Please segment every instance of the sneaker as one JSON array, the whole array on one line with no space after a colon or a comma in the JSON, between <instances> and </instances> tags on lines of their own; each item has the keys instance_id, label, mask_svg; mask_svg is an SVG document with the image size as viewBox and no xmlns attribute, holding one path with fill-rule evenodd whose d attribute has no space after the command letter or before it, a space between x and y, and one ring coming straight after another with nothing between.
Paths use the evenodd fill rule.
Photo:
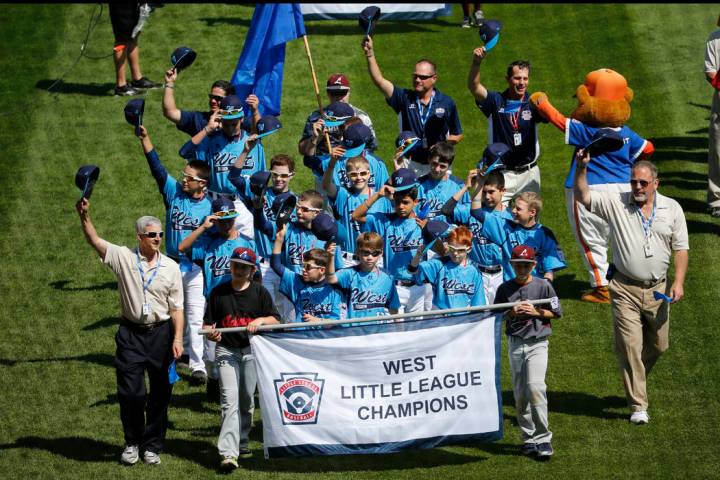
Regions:
<instances>
[{"instance_id":1,"label":"sneaker","mask_svg":"<svg viewBox=\"0 0 720 480\"><path fill-rule=\"evenodd\" d=\"M194 386L203 385L207 384L207 377L206 373L200 370L197 370L192 372L190 379L190 384Z\"/></svg>"},{"instance_id":2,"label":"sneaker","mask_svg":"<svg viewBox=\"0 0 720 480\"><path fill-rule=\"evenodd\" d=\"M484 15L482 11L483 10L475 10L474 15L475 25L479 27L483 24L484 20Z\"/></svg>"},{"instance_id":3,"label":"sneaker","mask_svg":"<svg viewBox=\"0 0 720 480\"><path fill-rule=\"evenodd\" d=\"M145 463L149 465L156 465L161 463L161 460L158 454L150 451L145 451L143 457Z\"/></svg>"},{"instance_id":4,"label":"sneaker","mask_svg":"<svg viewBox=\"0 0 720 480\"><path fill-rule=\"evenodd\" d=\"M535 456L537 453L537 445L534 443L524 443L521 449L521 451L522 455L529 456Z\"/></svg>"},{"instance_id":5,"label":"sneaker","mask_svg":"<svg viewBox=\"0 0 720 480\"><path fill-rule=\"evenodd\" d=\"M461 26L463 28L470 28L471 26L471 24L470 17L464 16L463 19Z\"/></svg>"},{"instance_id":6,"label":"sneaker","mask_svg":"<svg viewBox=\"0 0 720 480\"><path fill-rule=\"evenodd\" d=\"M609 290L607 286L600 286L586 292L581 296L581 301L593 303L608 304L610 303L610 297Z\"/></svg>"},{"instance_id":7,"label":"sneaker","mask_svg":"<svg viewBox=\"0 0 720 480\"><path fill-rule=\"evenodd\" d=\"M544 442L546 443L541 443L537 445L537 458L541 460L549 460L552 455L554 454L554 450L550 442Z\"/></svg>"},{"instance_id":8,"label":"sneaker","mask_svg":"<svg viewBox=\"0 0 720 480\"><path fill-rule=\"evenodd\" d=\"M115 96L128 96L139 95L141 92L138 90L127 84L120 87L116 86L114 90Z\"/></svg>"},{"instance_id":9,"label":"sneaker","mask_svg":"<svg viewBox=\"0 0 720 480\"><path fill-rule=\"evenodd\" d=\"M240 447L239 450L239 458L241 459L245 459L252 458L253 455L251 450L249 448L245 447Z\"/></svg>"},{"instance_id":10,"label":"sneaker","mask_svg":"<svg viewBox=\"0 0 720 480\"><path fill-rule=\"evenodd\" d=\"M715 218L720 218L720 207L711 207L710 210L710 215Z\"/></svg>"},{"instance_id":11,"label":"sneaker","mask_svg":"<svg viewBox=\"0 0 720 480\"><path fill-rule=\"evenodd\" d=\"M139 459L139 449L138 445L126 445L121 455L121 463L127 465L133 465L137 463Z\"/></svg>"},{"instance_id":12,"label":"sneaker","mask_svg":"<svg viewBox=\"0 0 720 480\"><path fill-rule=\"evenodd\" d=\"M237 458L230 456L224 456L220 464L221 471L228 472L235 470L239 467L238 463Z\"/></svg>"},{"instance_id":13,"label":"sneaker","mask_svg":"<svg viewBox=\"0 0 720 480\"><path fill-rule=\"evenodd\" d=\"M164 84L157 83L152 81L146 77L143 77L138 80L134 80L131 82L131 86L136 89L154 89L161 88Z\"/></svg>"},{"instance_id":14,"label":"sneaker","mask_svg":"<svg viewBox=\"0 0 720 480\"><path fill-rule=\"evenodd\" d=\"M649 416L646 411L642 410L640 411L636 411L631 414L630 418L630 422L637 425L643 425L649 423Z\"/></svg>"}]
</instances>

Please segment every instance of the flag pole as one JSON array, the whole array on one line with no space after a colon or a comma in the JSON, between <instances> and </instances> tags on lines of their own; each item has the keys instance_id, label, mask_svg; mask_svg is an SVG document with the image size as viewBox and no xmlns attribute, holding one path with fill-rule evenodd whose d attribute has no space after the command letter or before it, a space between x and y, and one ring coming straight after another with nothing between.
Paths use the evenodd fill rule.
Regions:
<instances>
[{"instance_id":1,"label":"flag pole","mask_svg":"<svg viewBox=\"0 0 720 480\"><path fill-rule=\"evenodd\" d=\"M315 93L319 111L322 117L323 113L324 115L322 104L319 88L315 71L313 63L307 35L302 36L304 43L305 49L309 64L313 82L314 90ZM327 131L325 131L325 139L327 144L328 152L331 156L333 152L331 143L329 135Z\"/></svg>"}]
</instances>

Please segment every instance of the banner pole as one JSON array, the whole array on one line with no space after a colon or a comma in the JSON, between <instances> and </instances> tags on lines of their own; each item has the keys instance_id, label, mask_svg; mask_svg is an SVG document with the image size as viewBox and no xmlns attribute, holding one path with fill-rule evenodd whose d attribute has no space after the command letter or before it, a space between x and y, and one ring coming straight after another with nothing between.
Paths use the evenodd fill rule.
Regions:
<instances>
[{"instance_id":1,"label":"banner pole","mask_svg":"<svg viewBox=\"0 0 720 480\"><path fill-rule=\"evenodd\" d=\"M454 313L469 313L504 309L508 309L523 303L533 305L546 304L551 303L552 299L548 298L546 299L530 300L479 306L475 307L447 309L443 310L436 310L424 312L415 312L400 314L353 319L326 321L328 322L298 323L263 325L258 328L258 332L271 331L275 330L304 329L312 327L354 324L360 324L381 321L404 319L431 316L441 316ZM221 333L228 332L243 332L247 331L247 327L225 327L227 328L206 329L198 331L198 335L205 335L216 331Z\"/></svg>"},{"instance_id":2,"label":"banner pole","mask_svg":"<svg viewBox=\"0 0 720 480\"><path fill-rule=\"evenodd\" d=\"M309 64L315 93L319 111L322 117L324 113L318 84L310 49L308 40L306 35L302 36L304 43L305 49ZM329 154L332 155L332 147L329 135L327 131L325 133L325 138Z\"/></svg>"}]
</instances>

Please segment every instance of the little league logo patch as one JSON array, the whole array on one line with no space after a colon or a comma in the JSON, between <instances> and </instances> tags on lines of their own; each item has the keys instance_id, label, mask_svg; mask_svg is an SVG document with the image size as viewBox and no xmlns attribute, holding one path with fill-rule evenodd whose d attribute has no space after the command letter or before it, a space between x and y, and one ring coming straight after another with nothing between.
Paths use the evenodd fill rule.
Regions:
<instances>
[{"instance_id":1,"label":"little league logo patch","mask_svg":"<svg viewBox=\"0 0 720 480\"><path fill-rule=\"evenodd\" d=\"M318 373L302 372L294 373L281 373L281 378L274 380L275 389L282 420L284 425L316 424L318 420L320 404L324 383L324 379L318 379Z\"/></svg>"}]
</instances>

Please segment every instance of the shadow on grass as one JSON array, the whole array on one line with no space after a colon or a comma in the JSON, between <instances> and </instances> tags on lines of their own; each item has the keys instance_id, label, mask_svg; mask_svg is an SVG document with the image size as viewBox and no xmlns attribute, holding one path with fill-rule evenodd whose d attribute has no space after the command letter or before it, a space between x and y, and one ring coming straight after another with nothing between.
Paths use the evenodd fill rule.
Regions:
<instances>
[{"instance_id":1,"label":"shadow on grass","mask_svg":"<svg viewBox=\"0 0 720 480\"><path fill-rule=\"evenodd\" d=\"M54 94L79 94L91 96L113 96L115 84L110 82L102 83L89 83L85 84L81 83L66 82L61 79L52 89L49 93ZM35 87L42 90L46 90L52 86L58 79L43 79L36 82Z\"/></svg>"},{"instance_id":2,"label":"shadow on grass","mask_svg":"<svg viewBox=\"0 0 720 480\"><path fill-rule=\"evenodd\" d=\"M112 326L118 325L121 321L121 317L106 317L101 319L96 322L86 326L82 327L82 331L90 331Z\"/></svg>"},{"instance_id":3,"label":"shadow on grass","mask_svg":"<svg viewBox=\"0 0 720 480\"><path fill-rule=\"evenodd\" d=\"M118 285L116 281L109 281L101 284L83 287L71 287L67 285L72 281L68 280L59 280L48 283L50 284L47 284L55 289L67 292L89 291L112 290L117 290Z\"/></svg>"},{"instance_id":4,"label":"shadow on grass","mask_svg":"<svg viewBox=\"0 0 720 480\"><path fill-rule=\"evenodd\" d=\"M19 438L12 443L0 445L0 450L21 448L41 450L45 450L51 453L61 455L72 460L86 462L119 462L119 446L117 445L84 437L43 438L39 437L28 436Z\"/></svg>"},{"instance_id":5,"label":"shadow on grass","mask_svg":"<svg viewBox=\"0 0 720 480\"><path fill-rule=\"evenodd\" d=\"M699 200L680 197L673 197L681 206L686 215L690 213L707 214L708 202Z\"/></svg>"},{"instance_id":6,"label":"shadow on grass","mask_svg":"<svg viewBox=\"0 0 720 480\"><path fill-rule=\"evenodd\" d=\"M218 408L205 400L207 394L204 391L200 392L196 392L179 394L173 393L170 402L170 409L185 409L199 413L217 413ZM116 393L112 393L107 395L104 399L99 400L89 405L90 408L102 406L118 404L118 397Z\"/></svg>"},{"instance_id":7,"label":"shadow on grass","mask_svg":"<svg viewBox=\"0 0 720 480\"><path fill-rule=\"evenodd\" d=\"M553 281L553 286L560 299L578 299L581 293L582 292L590 288L588 281L583 281L576 279L574 275L568 274L558 274ZM576 248L573 241L572 248Z\"/></svg>"},{"instance_id":8,"label":"shadow on grass","mask_svg":"<svg viewBox=\"0 0 720 480\"><path fill-rule=\"evenodd\" d=\"M608 411L610 409L623 408L627 407L627 403L624 398L616 396L597 397L586 393L578 392L561 392L548 390L547 394L548 400L548 408L550 412L581 416L594 417L604 419L626 419L627 415ZM513 406L513 411L515 406L514 397L512 391L507 390L502 392L503 404ZM515 427L517 425L516 418L512 416L511 421ZM509 415L505 415L506 420Z\"/></svg>"},{"instance_id":9,"label":"shadow on grass","mask_svg":"<svg viewBox=\"0 0 720 480\"><path fill-rule=\"evenodd\" d=\"M712 234L720 236L720 223L717 224L718 220L714 219L708 215L709 220L708 222L692 220L686 220L687 225L689 233L694 234ZM715 222L717 223L710 223Z\"/></svg>"},{"instance_id":10,"label":"shadow on grass","mask_svg":"<svg viewBox=\"0 0 720 480\"><path fill-rule=\"evenodd\" d=\"M707 187L707 174L699 173L688 171L662 171L660 174L660 189L664 186L672 186L684 190L705 190Z\"/></svg>"},{"instance_id":11,"label":"shadow on grass","mask_svg":"<svg viewBox=\"0 0 720 480\"><path fill-rule=\"evenodd\" d=\"M5 366L13 366L24 363L42 363L55 362L80 361L93 363L104 366L114 367L114 356L109 354L101 353L92 353L88 354L75 356L57 357L46 357L34 359L21 359L17 360L0 358L0 365Z\"/></svg>"},{"instance_id":12,"label":"shadow on grass","mask_svg":"<svg viewBox=\"0 0 720 480\"><path fill-rule=\"evenodd\" d=\"M707 150L708 142L707 137L699 136L675 136L669 137L652 138L651 141L655 148L655 152L650 160L658 164L666 160L673 161L677 160L698 163L707 163ZM664 175L661 170L660 177L662 179Z\"/></svg>"}]
</instances>

